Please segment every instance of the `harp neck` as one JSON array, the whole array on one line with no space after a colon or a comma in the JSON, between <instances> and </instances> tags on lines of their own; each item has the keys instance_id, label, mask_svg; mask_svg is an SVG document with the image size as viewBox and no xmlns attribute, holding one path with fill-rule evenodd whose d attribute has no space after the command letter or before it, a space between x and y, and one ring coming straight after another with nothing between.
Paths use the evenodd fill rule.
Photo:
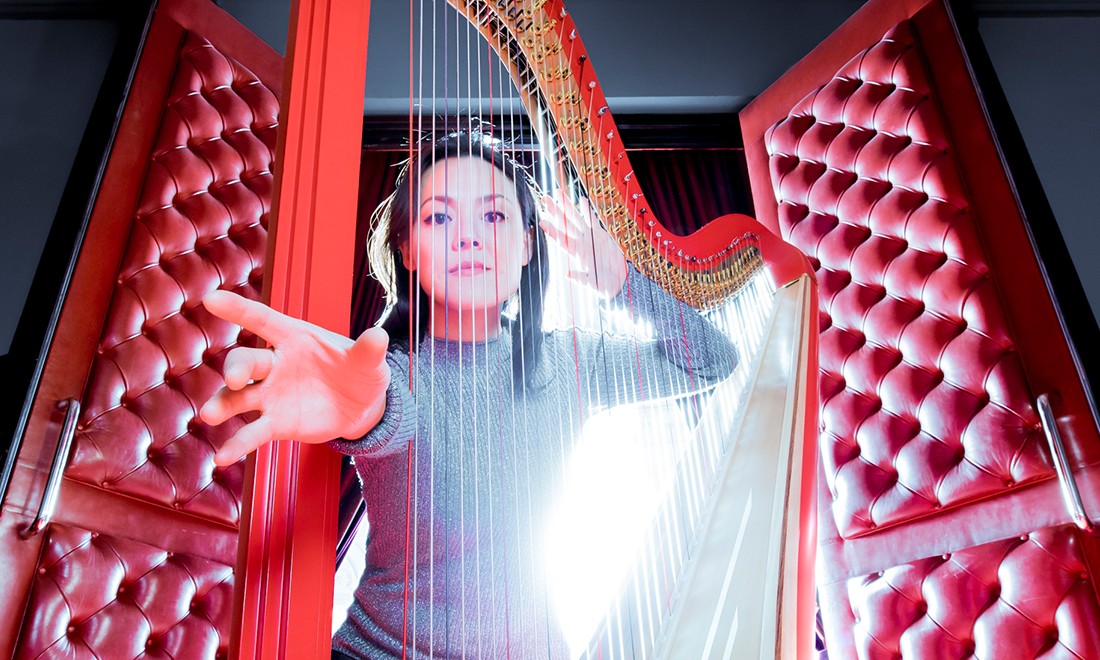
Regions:
<instances>
[{"instance_id":1,"label":"harp neck","mask_svg":"<svg viewBox=\"0 0 1100 660\"><path fill-rule=\"evenodd\" d=\"M641 272L680 299L700 309L713 307L741 290L762 267L758 234L734 232L719 222L698 236L678 236L669 231L654 214L639 184L606 99L572 19L560 0L535 0L529 4L512 0L448 0L475 25L510 69L529 116L543 120L549 127L549 140L564 170L565 179L580 185L629 260Z\"/></svg>"}]
</instances>

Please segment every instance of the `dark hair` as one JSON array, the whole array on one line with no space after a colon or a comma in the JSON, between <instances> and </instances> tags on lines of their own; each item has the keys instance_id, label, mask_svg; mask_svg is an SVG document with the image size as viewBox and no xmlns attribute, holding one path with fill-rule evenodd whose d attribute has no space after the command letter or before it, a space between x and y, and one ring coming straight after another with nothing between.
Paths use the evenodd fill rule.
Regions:
<instances>
[{"instance_id":1,"label":"dark hair","mask_svg":"<svg viewBox=\"0 0 1100 660\"><path fill-rule=\"evenodd\" d=\"M525 388L532 384L541 359L544 294L549 268L546 237L538 222L538 208L533 192L536 187L526 170L505 153L502 143L477 130L452 132L439 139L424 142L399 173L395 192L383 202L374 213L368 247L372 271L386 292L386 307L380 323L395 344L419 344L427 331L428 323L419 323L417 328L410 327L413 309L430 310L430 301L401 259L396 257L402 244L407 244L415 207L411 204L420 199L420 177L434 163L448 158L463 157L480 158L494 165L514 183L522 219L535 238L530 259L521 270L518 311L511 325L513 378ZM411 294L411 288L417 291L415 299Z\"/></svg>"}]
</instances>

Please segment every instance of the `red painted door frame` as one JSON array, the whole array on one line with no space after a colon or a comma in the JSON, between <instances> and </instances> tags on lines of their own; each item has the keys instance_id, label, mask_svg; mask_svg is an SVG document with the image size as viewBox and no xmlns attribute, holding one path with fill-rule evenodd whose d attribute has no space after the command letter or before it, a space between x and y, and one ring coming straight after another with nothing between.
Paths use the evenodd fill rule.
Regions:
<instances>
[{"instance_id":1,"label":"red painted door frame","mask_svg":"<svg viewBox=\"0 0 1100 660\"><path fill-rule=\"evenodd\" d=\"M277 310L346 335L349 329L369 8L369 0L300 0L292 5L276 166L275 213L277 220L269 246L264 297ZM330 655L332 598L337 532L339 457L326 447L279 441L260 450L249 460L238 567L237 611L233 653L239 658L326 658Z\"/></svg>"}]
</instances>

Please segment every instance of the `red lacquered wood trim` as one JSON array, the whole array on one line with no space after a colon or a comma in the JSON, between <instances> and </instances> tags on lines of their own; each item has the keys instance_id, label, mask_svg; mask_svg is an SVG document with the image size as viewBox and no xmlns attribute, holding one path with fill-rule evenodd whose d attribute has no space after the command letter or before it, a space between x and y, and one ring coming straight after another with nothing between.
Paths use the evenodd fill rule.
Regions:
<instances>
[{"instance_id":1,"label":"red lacquered wood trim","mask_svg":"<svg viewBox=\"0 0 1100 660\"><path fill-rule=\"evenodd\" d=\"M986 106L977 89L977 82L949 11L938 3L913 17L914 33L924 47L921 51L931 73L928 80L936 95L973 214L1011 334L1015 338L1033 396L1058 392L1054 407L1072 465L1100 464L1100 437L1090 404L1054 303L1054 296L1037 253L1016 189L997 136L993 133Z\"/></svg>"},{"instance_id":2,"label":"red lacquered wood trim","mask_svg":"<svg viewBox=\"0 0 1100 660\"><path fill-rule=\"evenodd\" d=\"M829 80L843 64L869 45L878 41L890 28L911 17L927 5L938 0L870 0L835 31L743 109L739 114L745 146L760 138L768 128L785 117L792 105L809 93Z\"/></svg>"},{"instance_id":3,"label":"red lacquered wood trim","mask_svg":"<svg viewBox=\"0 0 1100 660\"><path fill-rule=\"evenodd\" d=\"M158 14L168 18L186 30L197 33L215 45L219 52L239 62L246 62L249 70L253 73L268 87L276 90L282 87L284 61L282 55L262 41L210 0L161 0L157 10Z\"/></svg>"},{"instance_id":4,"label":"red lacquered wood trim","mask_svg":"<svg viewBox=\"0 0 1100 660\"><path fill-rule=\"evenodd\" d=\"M369 7L365 0L301 0L292 7L276 166L276 190L265 282L265 297L275 309L341 333L349 332L355 229ZM283 442L267 446L251 458L248 502L238 559L238 592L232 653L239 658L329 658L340 458L326 448Z\"/></svg>"},{"instance_id":5,"label":"red lacquered wood trim","mask_svg":"<svg viewBox=\"0 0 1100 660\"><path fill-rule=\"evenodd\" d=\"M818 452L819 412L819 369L818 350L819 328L817 323L819 306L817 282L809 288L809 309L807 333L806 366L805 419L803 429L803 451L800 471L802 484L798 512L800 524L798 563L795 575L797 582L797 629L796 658L813 658L816 653L814 633L817 607L816 594L817 582L816 578L818 527L817 507L818 503L817 478L820 462ZM807 273L813 278L812 270L807 263Z\"/></svg>"},{"instance_id":6,"label":"red lacquered wood trim","mask_svg":"<svg viewBox=\"0 0 1100 660\"><path fill-rule=\"evenodd\" d=\"M779 233L777 206L772 187L767 150L763 142L766 131L786 116L792 106L808 94L828 81L844 63L878 39L896 24L909 18L934 0L871 0L779 79L747 105L739 114L755 212L760 222L773 231Z\"/></svg>"}]
</instances>

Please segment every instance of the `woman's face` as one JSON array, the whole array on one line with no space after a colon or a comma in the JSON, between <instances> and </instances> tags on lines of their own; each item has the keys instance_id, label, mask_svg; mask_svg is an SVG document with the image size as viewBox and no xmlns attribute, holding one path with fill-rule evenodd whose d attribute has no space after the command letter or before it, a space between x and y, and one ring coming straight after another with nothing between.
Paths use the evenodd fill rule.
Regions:
<instances>
[{"instance_id":1,"label":"woman's face","mask_svg":"<svg viewBox=\"0 0 1100 660\"><path fill-rule=\"evenodd\" d=\"M489 335L494 337L498 328L501 305L518 290L522 268L529 260L529 240L517 197L515 183L491 163L476 156L449 158L437 162L422 173L419 199L415 201L409 244L401 247L407 269L416 271L419 283L432 302L433 328L444 322L449 326L460 323L476 329L478 323L492 325ZM441 319L440 315L455 318Z\"/></svg>"}]
</instances>

